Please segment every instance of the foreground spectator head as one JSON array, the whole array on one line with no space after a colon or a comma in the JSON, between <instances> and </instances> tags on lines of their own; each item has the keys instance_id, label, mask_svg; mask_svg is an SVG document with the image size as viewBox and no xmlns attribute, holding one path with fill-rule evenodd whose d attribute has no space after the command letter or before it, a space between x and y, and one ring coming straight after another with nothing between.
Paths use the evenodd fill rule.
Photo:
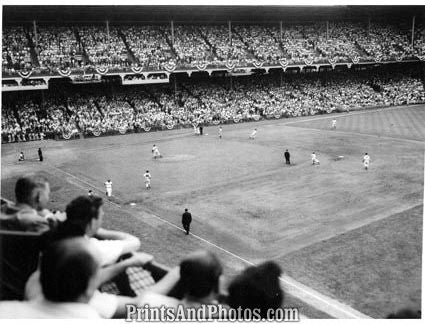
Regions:
<instances>
[{"instance_id":1,"label":"foreground spectator head","mask_svg":"<svg viewBox=\"0 0 425 324\"><path fill-rule=\"evenodd\" d=\"M71 226L75 229L80 231L80 235L85 235L91 236L97 232L100 227L102 223L104 213L102 208L103 202L102 198L95 196L79 196L73 200L68 204L66 208L66 212L67 218L65 223Z\"/></svg>"},{"instance_id":2,"label":"foreground spectator head","mask_svg":"<svg viewBox=\"0 0 425 324\"><path fill-rule=\"evenodd\" d=\"M94 249L84 238L67 239L51 244L42 254L40 262L40 281L43 293L46 299L52 302L74 302L87 303L91 298L97 286L97 275L99 268L99 264L96 258Z\"/></svg>"},{"instance_id":3,"label":"foreground spectator head","mask_svg":"<svg viewBox=\"0 0 425 324\"><path fill-rule=\"evenodd\" d=\"M15 188L16 204L24 204L28 205L37 210L42 210L46 207L49 200L50 192L50 187L47 179L39 175L30 175L19 178L17 181Z\"/></svg>"},{"instance_id":4,"label":"foreground spectator head","mask_svg":"<svg viewBox=\"0 0 425 324\"><path fill-rule=\"evenodd\" d=\"M387 319L420 319L421 317L421 311L419 310L414 310L409 308L405 308L393 313L392 313L387 316Z\"/></svg>"},{"instance_id":5,"label":"foreground spectator head","mask_svg":"<svg viewBox=\"0 0 425 324\"><path fill-rule=\"evenodd\" d=\"M187 300L200 302L208 299L213 300L218 293L219 283L219 279L222 273L222 267L216 256L211 252L202 250L192 253L181 262L180 267L180 278L183 288L185 297Z\"/></svg>"},{"instance_id":6,"label":"foreground spectator head","mask_svg":"<svg viewBox=\"0 0 425 324\"><path fill-rule=\"evenodd\" d=\"M253 266L246 269L231 282L228 289L229 294L228 299L229 306L236 309L240 307L243 309L260 309L262 318L267 318L267 309L276 309L282 306L284 295L279 283L279 277L281 274L281 269L276 263L268 261L257 266Z\"/></svg>"}]
</instances>

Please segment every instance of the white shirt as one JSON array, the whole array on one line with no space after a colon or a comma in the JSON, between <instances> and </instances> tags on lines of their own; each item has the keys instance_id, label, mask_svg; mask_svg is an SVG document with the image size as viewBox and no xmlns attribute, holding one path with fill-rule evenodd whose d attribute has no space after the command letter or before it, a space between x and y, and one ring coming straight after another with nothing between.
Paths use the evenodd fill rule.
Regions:
<instances>
[{"instance_id":1,"label":"white shirt","mask_svg":"<svg viewBox=\"0 0 425 324\"><path fill-rule=\"evenodd\" d=\"M368 163L370 159L370 156L369 155L365 155L363 158L363 162L367 162Z\"/></svg>"},{"instance_id":2,"label":"white shirt","mask_svg":"<svg viewBox=\"0 0 425 324\"><path fill-rule=\"evenodd\" d=\"M106 189L112 189L112 182L110 181L106 181L105 184Z\"/></svg>"},{"instance_id":3,"label":"white shirt","mask_svg":"<svg viewBox=\"0 0 425 324\"><path fill-rule=\"evenodd\" d=\"M125 245L123 241L119 240L99 240L93 237L89 238L90 243L94 245L97 250L99 251L98 256L101 266L103 266L115 263L122 254Z\"/></svg>"},{"instance_id":4,"label":"white shirt","mask_svg":"<svg viewBox=\"0 0 425 324\"><path fill-rule=\"evenodd\" d=\"M145 173L144 176L145 180L148 181L150 180L151 176L151 174L149 173Z\"/></svg>"},{"instance_id":5,"label":"white shirt","mask_svg":"<svg viewBox=\"0 0 425 324\"><path fill-rule=\"evenodd\" d=\"M31 301L8 301L0 302L0 318L6 319L27 318L35 318L39 319L46 318L56 318L67 319L78 318L82 319L87 318L100 318L100 317L96 310L91 306L89 304L73 302L59 303L55 303L46 300L43 298Z\"/></svg>"},{"instance_id":6,"label":"white shirt","mask_svg":"<svg viewBox=\"0 0 425 324\"><path fill-rule=\"evenodd\" d=\"M316 154L312 153L314 154L311 154L311 157L314 161L316 158Z\"/></svg>"}]
</instances>

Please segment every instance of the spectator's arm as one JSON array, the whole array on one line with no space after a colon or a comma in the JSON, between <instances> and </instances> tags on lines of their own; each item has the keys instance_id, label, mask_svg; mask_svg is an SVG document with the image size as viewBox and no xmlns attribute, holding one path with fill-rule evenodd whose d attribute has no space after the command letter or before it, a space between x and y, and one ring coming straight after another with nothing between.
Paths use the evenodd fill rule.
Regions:
<instances>
[{"instance_id":1,"label":"spectator's arm","mask_svg":"<svg viewBox=\"0 0 425 324\"><path fill-rule=\"evenodd\" d=\"M129 267L136 266L134 267L140 266L142 267L148 263L153 261L153 256L149 254L139 252L135 253L129 258L119 262L100 269L98 281L98 286L99 286L111 280L119 274Z\"/></svg>"},{"instance_id":2,"label":"spectator's arm","mask_svg":"<svg viewBox=\"0 0 425 324\"><path fill-rule=\"evenodd\" d=\"M180 267L176 267L172 269L165 275L165 276L154 285L146 289L149 291L163 295L167 295L175 285L176 285L180 278Z\"/></svg>"},{"instance_id":3,"label":"spectator's arm","mask_svg":"<svg viewBox=\"0 0 425 324\"><path fill-rule=\"evenodd\" d=\"M124 254L136 251L140 248L141 243L139 239L136 237L130 234L124 232L118 231L109 230L101 228L99 228L95 236L99 239L102 240L119 240L123 242L124 242L124 244L122 254Z\"/></svg>"}]
</instances>

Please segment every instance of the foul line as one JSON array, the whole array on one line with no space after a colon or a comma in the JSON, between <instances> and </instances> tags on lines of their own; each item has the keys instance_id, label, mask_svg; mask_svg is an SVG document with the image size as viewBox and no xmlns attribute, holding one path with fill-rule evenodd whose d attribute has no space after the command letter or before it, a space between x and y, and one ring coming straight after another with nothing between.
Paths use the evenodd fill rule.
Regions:
<instances>
[{"instance_id":1,"label":"foul line","mask_svg":"<svg viewBox=\"0 0 425 324\"><path fill-rule=\"evenodd\" d=\"M343 314L347 315L351 318L359 319L360 318L371 318L347 305L342 304L338 301L324 295L300 283L288 276L281 276L280 281L287 285L291 286L302 293L294 296L298 298L317 309L335 317L339 317ZM189 233L195 238L227 254L232 256L245 263L250 265L254 265L254 263L239 256L230 251L223 248L195 234ZM49 163L48 164L54 169L63 173L99 191L103 193L103 189L96 186L76 176ZM178 226L150 212L144 212L144 213L157 219L162 222L167 224L179 230L184 232L184 230ZM316 303L308 303L301 294L308 295L331 308L319 308ZM105 200L110 204L118 208L122 209L122 206L110 200ZM316 304L315 306L311 304ZM122 199L116 198L120 200Z\"/></svg>"}]
</instances>

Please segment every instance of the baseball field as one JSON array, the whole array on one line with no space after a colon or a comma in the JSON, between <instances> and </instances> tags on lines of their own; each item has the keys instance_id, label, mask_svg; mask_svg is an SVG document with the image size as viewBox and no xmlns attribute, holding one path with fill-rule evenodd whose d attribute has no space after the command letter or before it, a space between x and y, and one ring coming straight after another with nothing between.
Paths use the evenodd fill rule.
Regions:
<instances>
[{"instance_id":1,"label":"baseball field","mask_svg":"<svg viewBox=\"0 0 425 324\"><path fill-rule=\"evenodd\" d=\"M105 227L124 230L139 236L145 251L153 254L157 261L170 266L175 265L189 252L200 248L213 250L222 260L228 279L245 266L267 260L275 260L283 269L282 285L288 293L286 304L301 307L301 312L311 317L384 317L389 313L406 306L419 309L421 304L421 273L424 176L425 105L416 105L336 114L223 125L223 139L218 139L218 126L204 127L204 136L194 136L192 129L185 129L94 138L80 140L31 142L2 145L2 196L13 200L13 186L18 176L30 172L42 172L50 179L52 190L52 208L64 210L67 202L90 189L105 197L104 182L110 178L113 183L113 196L105 205ZM186 237L181 228L181 217L186 207L193 215L192 235ZM145 190L143 176L147 169L152 174L151 190ZM367 151L372 161L368 172L363 168L362 157ZM152 157L151 150L153 143L157 145L163 157L155 161ZM291 165L285 165L283 155L285 148L291 153ZM310 155L314 150L321 164L312 166ZM36 160L38 147L42 148L45 161L41 163ZM19 151L24 151L27 161L17 163ZM254 128L259 129L254 141L248 138ZM330 128L333 117L337 120L336 131Z\"/></svg>"}]
</instances>

